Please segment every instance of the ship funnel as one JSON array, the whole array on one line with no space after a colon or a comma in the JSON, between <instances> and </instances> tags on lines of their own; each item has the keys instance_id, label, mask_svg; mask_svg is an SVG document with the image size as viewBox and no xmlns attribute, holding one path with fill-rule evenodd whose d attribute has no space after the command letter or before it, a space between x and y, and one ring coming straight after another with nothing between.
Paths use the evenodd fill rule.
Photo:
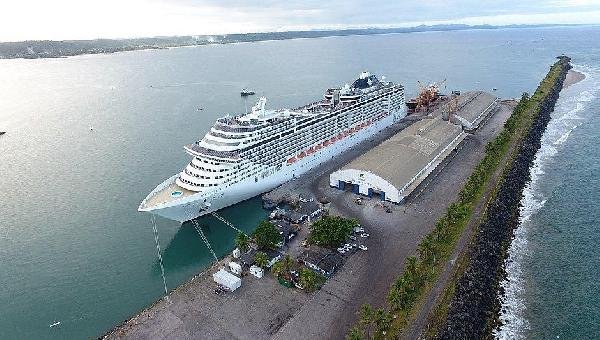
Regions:
<instances>
[{"instance_id":1,"label":"ship funnel","mask_svg":"<svg viewBox=\"0 0 600 340\"><path fill-rule=\"evenodd\" d=\"M252 113L258 115L258 116L262 116L264 113L266 101L266 97L260 97L256 104L252 107Z\"/></svg>"}]
</instances>

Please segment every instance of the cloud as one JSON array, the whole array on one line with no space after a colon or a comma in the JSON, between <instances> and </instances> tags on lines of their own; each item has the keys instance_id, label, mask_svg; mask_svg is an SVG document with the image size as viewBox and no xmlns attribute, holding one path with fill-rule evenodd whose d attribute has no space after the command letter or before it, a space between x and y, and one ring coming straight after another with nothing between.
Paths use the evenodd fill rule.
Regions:
<instances>
[{"instance_id":1,"label":"cloud","mask_svg":"<svg viewBox=\"0 0 600 340\"><path fill-rule=\"evenodd\" d=\"M280 30L380 26L409 26L424 23L478 23L501 24L526 23L600 23L600 0L558 0L552 1L532 0L514 1L502 0L481 2L481 0L409 0L399 1L379 0L367 1L347 0L264 1L220 0L63 0L1 0L0 5L0 41L35 39L76 39L132 37L167 35L182 35L256 32Z\"/></svg>"}]
</instances>

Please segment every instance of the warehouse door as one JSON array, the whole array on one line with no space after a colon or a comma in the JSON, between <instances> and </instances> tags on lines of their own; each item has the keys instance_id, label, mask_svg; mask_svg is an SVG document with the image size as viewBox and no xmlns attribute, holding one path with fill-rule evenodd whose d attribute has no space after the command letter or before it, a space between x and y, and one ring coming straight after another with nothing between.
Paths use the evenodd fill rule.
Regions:
<instances>
[{"instance_id":1,"label":"warehouse door","mask_svg":"<svg viewBox=\"0 0 600 340\"><path fill-rule=\"evenodd\" d=\"M377 198L381 200L381 201L385 201L385 192L380 190L377 190L369 189L370 194L370 198L371 197L378 199Z\"/></svg>"}]
</instances>

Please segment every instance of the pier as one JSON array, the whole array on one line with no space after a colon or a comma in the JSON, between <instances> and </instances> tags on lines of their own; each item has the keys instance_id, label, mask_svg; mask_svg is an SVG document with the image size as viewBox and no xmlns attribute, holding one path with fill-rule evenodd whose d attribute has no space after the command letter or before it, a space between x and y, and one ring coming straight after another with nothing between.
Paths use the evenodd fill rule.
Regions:
<instances>
[{"instance_id":1,"label":"pier","mask_svg":"<svg viewBox=\"0 0 600 340\"><path fill-rule=\"evenodd\" d=\"M466 136L460 147L453 151L416 189L412 196L402 205L388 204L389 213L385 213L380 200L364 197L361 206L355 203L356 194L330 187L329 182L330 174L424 117L409 116L385 130L380 134L302 176L283 185L263 197L272 203L297 198L318 200L324 198L330 201L330 213L357 218L370 232L369 251L360 256L351 255L342 268L317 292L308 294L300 290L283 287L271 274L259 279L250 275L243 277L243 285L234 292L221 296L213 293L212 273L227 264L229 259L222 260L170 293L168 298L159 301L105 335L106 339L204 338L260 339L341 338L356 319L356 312L364 302L378 307L385 302L390 283L402 272L404 259L414 253L421 237L431 230L450 202L455 199L460 188L484 153L486 143L496 135L512 111L513 101L499 103L499 109L491 114L481 127Z\"/></svg>"}]
</instances>

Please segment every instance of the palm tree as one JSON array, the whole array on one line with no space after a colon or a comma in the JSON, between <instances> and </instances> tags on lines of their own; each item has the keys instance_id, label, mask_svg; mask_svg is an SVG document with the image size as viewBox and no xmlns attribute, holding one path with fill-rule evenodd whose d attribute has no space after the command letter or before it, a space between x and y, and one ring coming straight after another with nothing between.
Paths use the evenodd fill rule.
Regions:
<instances>
[{"instance_id":1,"label":"palm tree","mask_svg":"<svg viewBox=\"0 0 600 340\"><path fill-rule=\"evenodd\" d=\"M388 312L383 309L379 309L377 310L376 310L373 317L374 319L376 334L383 335L385 335L387 331L391 325L392 320L391 316Z\"/></svg>"},{"instance_id":2,"label":"palm tree","mask_svg":"<svg viewBox=\"0 0 600 340\"><path fill-rule=\"evenodd\" d=\"M302 268L299 274L299 278L301 286L309 292L311 292L315 290L324 283L325 279L323 276L307 268Z\"/></svg>"},{"instance_id":3,"label":"palm tree","mask_svg":"<svg viewBox=\"0 0 600 340\"><path fill-rule=\"evenodd\" d=\"M245 234L241 232L238 232L235 239L235 243L236 247L240 249L240 251L245 252L248 250L249 246L250 238Z\"/></svg>"},{"instance_id":4,"label":"palm tree","mask_svg":"<svg viewBox=\"0 0 600 340\"><path fill-rule=\"evenodd\" d=\"M365 338L372 338L372 331L375 313L373 308L368 304L362 304L360 312L360 318L359 323L364 332Z\"/></svg>"},{"instance_id":5,"label":"palm tree","mask_svg":"<svg viewBox=\"0 0 600 340\"><path fill-rule=\"evenodd\" d=\"M272 272L278 277L282 276L286 280L290 281L290 272L294 269L295 265L295 262L292 257L288 254L286 254L283 259L274 264L272 268Z\"/></svg>"},{"instance_id":6,"label":"palm tree","mask_svg":"<svg viewBox=\"0 0 600 340\"><path fill-rule=\"evenodd\" d=\"M358 327L353 327L350 331L346 337L347 340L362 340L363 338L363 337L362 333Z\"/></svg>"},{"instance_id":7,"label":"palm tree","mask_svg":"<svg viewBox=\"0 0 600 340\"><path fill-rule=\"evenodd\" d=\"M279 262L274 263L271 268L271 272L277 277L278 277L281 275L283 275L284 270L283 266L282 261L277 261Z\"/></svg>"},{"instance_id":8,"label":"palm tree","mask_svg":"<svg viewBox=\"0 0 600 340\"><path fill-rule=\"evenodd\" d=\"M428 236L421 241L419 248L419 253L422 261L428 264L435 264L437 260L437 250L436 245L432 237Z\"/></svg>"},{"instance_id":9,"label":"palm tree","mask_svg":"<svg viewBox=\"0 0 600 340\"><path fill-rule=\"evenodd\" d=\"M256 253L255 256L254 260L256 265L262 268L268 267L267 266L269 262L267 255L263 252L260 251Z\"/></svg>"}]
</instances>

